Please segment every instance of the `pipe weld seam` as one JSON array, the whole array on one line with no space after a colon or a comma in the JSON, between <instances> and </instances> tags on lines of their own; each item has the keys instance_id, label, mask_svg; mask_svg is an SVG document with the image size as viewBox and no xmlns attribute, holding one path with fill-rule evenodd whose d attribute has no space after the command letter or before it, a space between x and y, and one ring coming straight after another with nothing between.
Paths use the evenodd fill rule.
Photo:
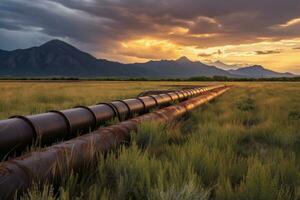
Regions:
<instances>
[{"instance_id":1,"label":"pipe weld seam","mask_svg":"<svg viewBox=\"0 0 300 200\"><path fill-rule=\"evenodd\" d=\"M73 129L72 125L69 119L62 111L54 110L50 110L49 112L58 114L59 115L63 117L67 125L68 133L70 135L72 134L74 130Z\"/></svg>"},{"instance_id":2,"label":"pipe weld seam","mask_svg":"<svg viewBox=\"0 0 300 200\"><path fill-rule=\"evenodd\" d=\"M97 125L97 117L95 113L93 113L95 112L91 110L93 109L88 108L90 107L80 105L78 106L73 107L76 108L80 108L85 109L91 113L93 117L94 124L89 127L92 127L93 130Z\"/></svg>"},{"instance_id":3,"label":"pipe weld seam","mask_svg":"<svg viewBox=\"0 0 300 200\"><path fill-rule=\"evenodd\" d=\"M121 117L119 112L116 106L111 103L107 103L103 102L105 103L99 103L96 105L105 105L109 107L113 110L114 114L114 117L117 117L119 121L121 121Z\"/></svg>"},{"instance_id":4,"label":"pipe weld seam","mask_svg":"<svg viewBox=\"0 0 300 200\"><path fill-rule=\"evenodd\" d=\"M39 131L31 120L25 116L20 115L17 115L9 117L12 118L17 118L21 119L27 123L29 124L33 131L33 140L35 140L41 137L41 135Z\"/></svg>"}]
</instances>

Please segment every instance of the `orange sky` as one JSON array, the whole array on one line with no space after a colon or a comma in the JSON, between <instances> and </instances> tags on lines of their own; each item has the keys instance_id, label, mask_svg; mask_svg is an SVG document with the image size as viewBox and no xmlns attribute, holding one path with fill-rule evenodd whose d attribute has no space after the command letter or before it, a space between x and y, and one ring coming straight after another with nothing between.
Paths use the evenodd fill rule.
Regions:
<instances>
[{"instance_id":1,"label":"orange sky","mask_svg":"<svg viewBox=\"0 0 300 200\"><path fill-rule=\"evenodd\" d=\"M138 62L145 62L149 60L176 59L182 56L186 56L190 59L194 61L210 62L219 61L232 65L236 64L241 65L250 65L259 64L276 71L283 72L291 71L300 74L300 38L288 39L285 40L271 41L267 39L261 39L261 41L252 43L216 46L205 48L200 48L196 46L187 46L178 44L174 41L166 39L157 39L149 37L139 39L121 42L119 48L108 54L103 54L99 53L98 56L113 60L116 60L127 63Z\"/></svg>"},{"instance_id":2,"label":"orange sky","mask_svg":"<svg viewBox=\"0 0 300 200\"><path fill-rule=\"evenodd\" d=\"M282 72L288 71L300 74L300 0L253 0L249 1L237 0L224 1L218 0L86 0L82 1L66 0L2 0L0 4L0 49L9 50L34 46L55 38L64 40L98 57L127 63L134 62L144 62L149 60L174 59L184 56L196 61L210 62L219 60L228 64L237 64L241 65L258 64L270 69Z\"/></svg>"}]
</instances>

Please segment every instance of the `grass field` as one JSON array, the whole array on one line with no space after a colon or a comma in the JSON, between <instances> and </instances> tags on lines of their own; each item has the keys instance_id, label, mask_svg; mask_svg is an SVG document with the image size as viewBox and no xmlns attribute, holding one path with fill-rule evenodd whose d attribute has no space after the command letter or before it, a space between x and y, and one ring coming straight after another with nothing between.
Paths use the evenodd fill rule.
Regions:
<instances>
[{"instance_id":1,"label":"grass field","mask_svg":"<svg viewBox=\"0 0 300 200\"><path fill-rule=\"evenodd\" d=\"M54 81L43 81L45 82L31 81L20 82L14 81L0 81L0 92L1 96L0 101L0 120L14 115L29 114L35 114L55 109L64 109L73 107L79 105L93 105L100 102L106 102L118 99L123 99L131 97L135 97L141 92L146 90L161 89L166 89L173 88L167 85L177 84L182 85L190 85L196 83L180 82L176 83L172 82L147 82L111 81L113 82L105 81L94 82L90 81L83 82L81 81L72 82Z\"/></svg>"},{"instance_id":2,"label":"grass field","mask_svg":"<svg viewBox=\"0 0 300 200\"><path fill-rule=\"evenodd\" d=\"M250 199L256 200L291 199L300 199L300 83L235 83L235 88L177 122L166 126L152 122L141 125L130 146L124 147L104 158L100 154L96 165L77 174L71 173L55 184L51 182L42 186L37 184L22 198L27 199L156 199ZM63 108L79 104L89 105L97 102L133 96L146 89L161 89L177 83L148 82L144 83L128 82L112 82L62 83L11 83L0 83L1 93L0 113L2 118L15 114L24 113L34 113L55 108ZM17 105L12 105L11 100Z\"/></svg>"}]
</instances>

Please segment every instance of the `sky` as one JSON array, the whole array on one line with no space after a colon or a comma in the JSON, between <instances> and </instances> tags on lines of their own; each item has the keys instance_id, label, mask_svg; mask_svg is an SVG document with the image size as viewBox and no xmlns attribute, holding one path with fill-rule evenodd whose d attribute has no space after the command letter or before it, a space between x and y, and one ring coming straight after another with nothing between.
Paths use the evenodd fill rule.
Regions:
<instances>
[{"instance_id":1,"label":"sky","mask_svg":"<svg viewBox=\"0 0 300 200\"><path fill-rule=\"evenodd\" d=\"M300 74L300 0L294 0L50 0L0 0L0 49L7 50L37 46L51 39L61 39L74 45L81 49L90 53L97 57L126 63L143 62L150 60L175 59L182 56L187 56L190 60L208 62L221 61L227 64L246 65L260 64L267 68L281 72L289 71Z\"/></svg>"}]
</instances>

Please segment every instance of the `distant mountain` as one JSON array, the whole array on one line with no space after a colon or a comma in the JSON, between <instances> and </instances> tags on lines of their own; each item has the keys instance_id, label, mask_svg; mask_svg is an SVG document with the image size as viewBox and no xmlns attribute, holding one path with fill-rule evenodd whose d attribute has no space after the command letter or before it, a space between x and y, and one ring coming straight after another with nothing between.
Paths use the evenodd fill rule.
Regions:
<instances>
[{"instance_id":1,"label":"distant mountain","mask_svg":"<svg viewBox=\"0 0 300 200\"><path fill-rule=\"evenodd\" d=\"M176 60L178 63L188 63L193 62L186 57L187 56L183 56L179 58Z\"/></svg>"},{"instance_id":2,"label":"distant mountain","mask_svg":"<svg viewBox=\"0 0 300 200\"><path fill-rule=\"evenodd\" d=\"M45 76L74 76L78 77L119 76L140 76L144 75L145 71L138 68L134 69L134 68L120 63L103 60L99 60L87 53L83 52L76 48L60 40L52 40L38 47L34 47L26 49L20 49L12 51L0 51L0 76L24 76L28 77Z\"/></svg>"},{"instance_id":3,"label":"distant mountain","mask_svg":"<svg viewBox=\"0 0 300 200\"><path fill-rule=\"evenodd\" d=\"M199 76L205 76L209 77L216 76L239 77L251 77L255 78L264 77L278 77L285 76L289 77L294 75L289 73L279 73L265 69L260 66L255 66L242 68L235 70L228 70L221 69L215 66L210 66L199 61L193 62L186 57L182 57L176 60L172 60L150 61L145 63L123 64L102 59L98 59L93 56L74 47L65 42L58 40L52 40L42 45L26 49L19 49L11 51L0 50L0 77L51 77L55 76L76 77L139 77L162 78L183 78ZM216 65L222 63L218 62Z\"/></svg>"},{"instance_id":4,"label":"distant mountain","mask_svg":"<svg viewBox=\"0 0 300 200\"><path fill-rule=\"evenodd\" d=\"M234 70L228 70L229 73L242 77L251 78L263 78L280 77L294 77L295 75L291 73L280 73L270 70L266 69L263 67L259 65L255 65L253 66L245 67Z\"/></svg>"},{"instance_id":5,"label":"distant mountain","mask_svg":"<svg viewBox=\"0 0 300 200\"><path fill-rule=\"evenodd\" d=\"M245 65L243 66L236 64L231 65L223 63L224 62L218 61L214 61L216 62L205 63L208 65L217 67L224 70L229 70L238 68L242 67L245 67Z\"/></svg>"},{"instance_id":6,"label":"distant mountain","mask_svg":"<svg viewBox=\"0 0 300 200\"><path fill-rule=\"evenodd\" d=\"M156 76L159 77L174 77L172 78L199 76L205 76L209 77L216 76L224 76L233 77L236 75L233 75L226 71L218 68L214 66L209 66L200 62L194 62L190 60L186 57L181 57L180 59L174 60L172 60L150 61L146 63L141 63L135 64L133 65L138 66L144 69L153 71Z\"/></svg>"}]
</instances>

